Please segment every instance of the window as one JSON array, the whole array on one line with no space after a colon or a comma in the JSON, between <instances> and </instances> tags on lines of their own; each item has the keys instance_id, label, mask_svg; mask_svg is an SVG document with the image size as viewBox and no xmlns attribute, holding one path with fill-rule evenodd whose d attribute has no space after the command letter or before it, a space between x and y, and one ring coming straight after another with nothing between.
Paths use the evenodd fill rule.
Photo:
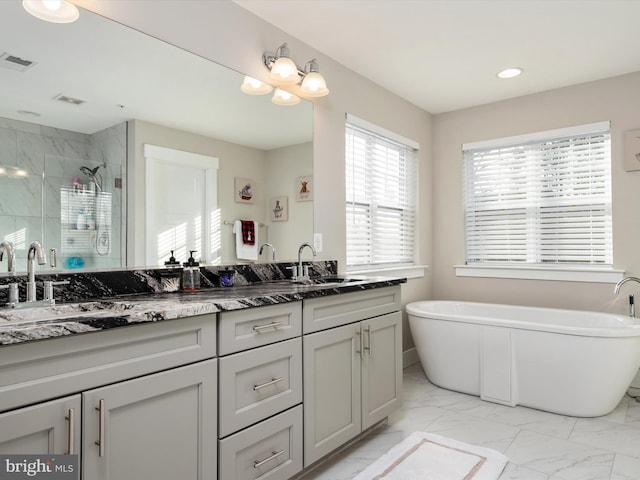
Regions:
<instances>
[{"instance_id":1,"label":"window","mask_svg":"<svg viewBox=\"0 0 640 480\"><path fill-rule=\"evenodd\" d=\"M351 270L413 265L414 260L416 212L417 144L350 115L346 125L346 173L347 267Z\"/></svg>"},{"instance_id":2,"label":"window","mask_svg":"<svg viewBox=\"0 0 640 480\"><path fill-rule=\"evenodd\" d=\"M612 238L610 140L609 121L582 126L490 141L464 145L465 224L466 230L466 265L595 266L612 266Z\"/></svg>"}]
</instances>

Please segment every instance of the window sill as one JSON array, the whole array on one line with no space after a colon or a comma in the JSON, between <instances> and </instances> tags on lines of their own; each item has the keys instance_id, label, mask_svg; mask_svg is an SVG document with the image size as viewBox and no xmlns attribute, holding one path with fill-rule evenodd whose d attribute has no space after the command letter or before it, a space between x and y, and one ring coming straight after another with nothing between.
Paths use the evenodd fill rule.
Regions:
<instances>
[{"instance_id":1,"label":"window sill","mask_svg":"<svg viewBox=\"0 0 640 480\"><path fill-rule=\"evenodd\" d=\"M482 266L454 265L456 276L462 277L498 278L519 279L561 281L605 283L610 283L615 284L623 278L624 274L623 270L605 268L573 267L537 267L509 266L503 265L497 266Z\"/></svg>"},{"instance_id":2,"label":"window sill","mask_svg":"<svg viewBox=\"0 0 640 480\"><path fill-rule=\"evenodd\" d=\"M368 275L385 276L403 278L411 279L412 278L420 278L424 277L424 270L429 267L425 265L415 265L413 266L409 266L385 268L362 270L347 270L347 274L360 275Z\"/></svg>"}]
</instances>

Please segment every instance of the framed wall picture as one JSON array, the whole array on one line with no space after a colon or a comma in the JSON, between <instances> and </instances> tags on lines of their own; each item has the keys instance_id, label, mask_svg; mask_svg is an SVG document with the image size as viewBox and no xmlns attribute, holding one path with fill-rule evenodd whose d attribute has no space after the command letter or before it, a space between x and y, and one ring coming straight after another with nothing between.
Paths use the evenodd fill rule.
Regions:
<instances>
[{"instance_id":1,"label":"framed wall picture","mask_svg":"<svg viewBox=\"0 0 640 480\"><path fill-rule=\"evenodd\" d=\"M624 167L626 172L636 171L640 171L640 129L626 131L624 137Z\"/></svg>"},{"instance_id":2,"label":"framed wall picture","mask_svg":"<svg viewBox=\"0 0 640 480\"><path fill-rule=\"evenodd\" d=\"M288 221L288 198L289 197L285 196L272 197L270 204L271 221Z\"/></svg>"},{"instance_id":3,"label":"framed wall picture","mask_svg":"<svg viewBox=\"0 0 640 480\"><path fill-rule=\"evenodd\" d=\"M235 202L242 203L254 203L253 199L254 195L255 184L251 179L239 177L235 177L235 181L234 198Z\"/></svg>"},{"instance_id":4,"label":"framed wall picture","mask_svg":"<svg viewBox=\"0 0 640 480\"><path fill-rule=\"evenodd\" d=\"M295 193L296 197L296 201L309 201L313 199L313 189L312 176L305 176L296 178Z\"/></svg>"}]
</instances>

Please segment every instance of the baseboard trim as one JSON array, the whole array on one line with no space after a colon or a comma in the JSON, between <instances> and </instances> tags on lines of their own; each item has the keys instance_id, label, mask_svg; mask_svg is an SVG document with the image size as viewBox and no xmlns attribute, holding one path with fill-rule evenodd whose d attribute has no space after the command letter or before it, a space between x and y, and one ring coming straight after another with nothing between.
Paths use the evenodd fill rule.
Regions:
<instances>
[{"instance_id":1,"label":"baseboard trim","mask_svg":"<svg viewBox=\"0 0 640 480\"><path fill-rule=\"evenodd\" d=\"M419 359L416 348L414 347L403 351L403 368L406 368L417 363L419 363Z\"/></svg>"}]
</instances>

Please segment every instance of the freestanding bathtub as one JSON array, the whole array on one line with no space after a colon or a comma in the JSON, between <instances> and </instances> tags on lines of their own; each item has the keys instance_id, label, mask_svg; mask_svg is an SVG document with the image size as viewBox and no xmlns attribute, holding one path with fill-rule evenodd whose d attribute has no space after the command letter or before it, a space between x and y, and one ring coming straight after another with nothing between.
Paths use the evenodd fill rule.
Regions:
<instances>
[{"instance_id":1,"label":"freestanding bathtub","mask_svg":"<svg viewBox=\"0 0 640 480\"><path fill-rule=\"evenodd\" d=\"M419 301L407 305L410 328L426 376L432 383L443 388L480 396L484 400L512 406L521 405L560 414L583 417L602 416L613 410L624 395L640 366L640 322L630 317L605 313L452 301Z\"/></svg>"}]
</instances>

